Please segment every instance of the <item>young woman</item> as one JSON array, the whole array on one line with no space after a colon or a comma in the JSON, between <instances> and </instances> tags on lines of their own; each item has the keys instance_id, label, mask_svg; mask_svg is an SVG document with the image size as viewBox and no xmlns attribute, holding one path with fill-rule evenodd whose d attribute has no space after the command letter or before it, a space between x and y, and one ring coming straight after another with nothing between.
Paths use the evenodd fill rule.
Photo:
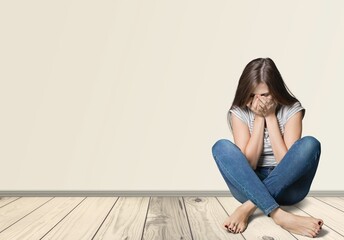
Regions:
<instances>
[{"instance_id":1,"label":"young woman","mask_svg":"<svg viewBox=\"0 0 344 240\"><path fill-rule=\"evenodd\" d=\"M257 207L262 210L264 214L272 218L276 224L293 233L311 237L318 235L323 224L322 220L317 218L294 215L281 209L279 205L292 205L299 202L306 197L316 172L321 152L320 142L315 138L310 136L302 137L302 120L306 111L286 86L274 62L269 58L257 58L248 63L240 77L234 100L227 114L229 126L233 134L234 144L227 139L220 139L212 147L212 153L218 167L231 193L242 205L235 210L225 221L223 225L229 231L233 233L241 233L246 229L249 216L253 214Z\"/></svg>"}]
</instances>

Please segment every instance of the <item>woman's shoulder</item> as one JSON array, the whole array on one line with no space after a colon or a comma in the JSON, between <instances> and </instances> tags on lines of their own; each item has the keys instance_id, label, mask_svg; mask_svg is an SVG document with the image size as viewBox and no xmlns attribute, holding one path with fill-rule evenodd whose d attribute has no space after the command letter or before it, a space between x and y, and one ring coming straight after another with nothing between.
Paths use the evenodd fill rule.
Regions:
<instances>
[{"instance_id":1,"label":"woman's shoulder","mask_svg":"<svg viewBox=\"0 0 344 240\"><path fill-rule=\"evenodd\" d=\"M246 107L242 108L237 106L232 106L228 111L228 112L227 116L229 121L231 120L231 115L233 114L238 118L244 122L244 123L249 124L251 118L251 114L250 110Z\"/></svg>"},{"instance_id":2,"label":"woman's shoulder","mask_svg":"<svg viewBox=\"0 0 344 240\"><path fill-rule=\"evenodd\" d=\"M302 110L303 118L305 114L305 109L299 101L296 101L296 102L290 105L282 105L279 110L277 114L277 116L285 122L286 122L296 113Z\"/></svg>"},{"instance_id":3,"label":"woman's shoulder","mask_svg":"<svg viewBox=\"0 0 344 240\"><path fill-rule=\"evenodd\" d=\"M249 109L247 107L243 108L241 108L237 106L233 106L228 110L227 115L227 122L230 129L233 133L233 126L232 119L231 115L233 114L234 115L244 123L248 125L249 127L251 116Z\"/></svg>"},{"instance_id":4,"label":"woman's shoulder","mask_svg":"<svg viewBox=\"0 0 344 240\"><path fill-rule=\"evenodd\" d=\"M246 107L242 108L237 106L232 106L229 110L228 112L229 114L232 113L238 116L249 116L249 109Z\"/></svg>"}]
</instances>

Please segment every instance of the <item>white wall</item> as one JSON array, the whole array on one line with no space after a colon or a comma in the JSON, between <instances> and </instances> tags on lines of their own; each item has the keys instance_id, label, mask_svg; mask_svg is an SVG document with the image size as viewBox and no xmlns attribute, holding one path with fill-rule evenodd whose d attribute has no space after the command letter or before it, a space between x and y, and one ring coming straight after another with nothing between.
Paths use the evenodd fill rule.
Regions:
<instances>
[{"instance_id":1,"label":"white wall","mask_svg":"<svg viewBox=\"0 0 344 240\"><path fill-rule=\"evenodd\" d=\"M1 161L0 190L227 190L226 186L212 157L211 148L215 141L221 138L233 139L226 122L226 113L233 99L238 80L247 62L258 57L269 57L274 60L288 86L299 99L307 110L304 122L304 135L315 135L322 142L322 158L311 190L344 190L343 174L344 160L342 156L343 121L344 17L344 1L332 1L218 1L183 0L177 1L84 1L80 0L28 1L0 1L0 110L0 157Z\"/></svg>"}]
</instances>

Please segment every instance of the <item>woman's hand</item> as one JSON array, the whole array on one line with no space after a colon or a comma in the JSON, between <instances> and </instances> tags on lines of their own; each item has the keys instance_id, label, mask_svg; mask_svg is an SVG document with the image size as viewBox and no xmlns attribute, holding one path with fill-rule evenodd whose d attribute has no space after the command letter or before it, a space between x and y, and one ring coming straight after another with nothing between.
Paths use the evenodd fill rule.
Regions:
<instances>
[{"instance_id":1,"label":"woman's hand","mask_svg":"<svg viewBox=\"0 0 344 240\"><path fill-rule=\"evenodd\" d=\"M260 111L265 118L272 114L275 114L276 106L277 108L277 103L273 100L271 96L266 97L264 96L257 95L257 96L259 100Z\"/></svg>"},{"instance_id":2,"label":"woman's hand","mask_svg":"<svg viewBox=\"0 0 344 240\"><path fill-rule=\"evenodd\" d=\"M254 95L250 101L246 106L257 115L263 117L264 117L263 112L264 112L263 110L265 106L264 105L260 99L258 98L261 96L257 95Z\"/></svg>"},{"instance_id":3,"label":"woman's hand","mask_svg":"<svg viewBox=\"0 0 344 240\"><path fill-rule=\"evenodd\" d=\"M247 107L257 115L258 115L265 118L266 117L272 114L275 114L276 106L277 108L277 103L273 100L271 96L266 97L264 96L258 95L254 95L254 96L251 100L247 105Z\"/></svg>"}]
</instances>

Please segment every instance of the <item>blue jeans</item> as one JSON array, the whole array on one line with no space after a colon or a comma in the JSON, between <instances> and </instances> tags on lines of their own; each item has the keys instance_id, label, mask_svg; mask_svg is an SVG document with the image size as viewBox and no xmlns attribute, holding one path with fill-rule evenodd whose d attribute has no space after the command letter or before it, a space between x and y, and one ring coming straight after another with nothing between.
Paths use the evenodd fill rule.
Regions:
<instances>
[{"instance_id":1,"label":"blue jeans","mask_svg":"<svg viewBox=\"0 0 344 240\"><path fill-rule=\"evenodd\" d=\"M228 139L220 139L212 146L212 153L218 167L231 193L238 201L242 203L248 200L252 202L268 216L270 213L281 205L292 205L304 199L308 193L312 182L316 172L321 152L321 144L315 137L307 136L298 140L292 145L278 165L275 167L257 167L255 171L249 164L245 156L237 146Z\"/></svg>"}]
</instances>

